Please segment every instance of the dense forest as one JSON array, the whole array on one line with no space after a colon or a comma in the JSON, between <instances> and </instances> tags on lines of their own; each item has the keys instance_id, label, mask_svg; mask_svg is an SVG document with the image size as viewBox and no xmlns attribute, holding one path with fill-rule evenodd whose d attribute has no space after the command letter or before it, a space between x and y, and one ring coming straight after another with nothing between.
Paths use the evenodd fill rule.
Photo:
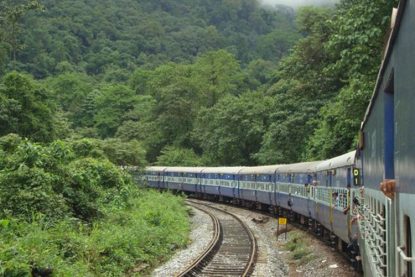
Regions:
<instances>
[{"instance_id":1,"label":"dense forest","mask_svg":"<svg viewBox=\"0 0 415 277\"><path fill-rule=\"evenodd\" d=\"M340 154L353 148L358 127L371 92L380 61L392 3L386 0L366 1L343 1L335 8L303 8L297 11L285 6L265 8L254 0L222 1L132 1L59 1L45 0L40 3L36 1L3 1L2 12L13 14L2 21L1 52L2 62L0 66L3 77L0 134L16 133L39 142L47 142L59 138L85 137L104 140L113 139L118 143L134 141L148 163L184 165L246 165L296 162L302 160L325 158ZM23 101L25 96L30 96L30 101Z\"/></svg>"},{"instance_id":2,"label":"dense forest","mask_svg":"<svg viewBox=\"0 0 415 277\"><path fill-rule=\"evenodd\" d=\"M251 165L294 162L328 158L354 149L359 125L372 92L389 26L390 13L395 1L381 0L342 0L334 7L304 7L296 10L286 6L264 7L256 0L58 0L0 0L0 241L3 246L0 251L0 274L19 276L41 270L60 275L109 275L146 270L169 256L174 249L185 245L188 225L182 199L168 194L158 194L137 188L132 179L120 166L171 165ZM148 236L153 240L139 240ZM131 248L130 243L141 246Z\"/></svg>"},{"instance_id":3,"label":"dense forest","mask_svg":"<svg viewBox=\"0 0 415 277\"><path fill-rule=\"evenodd\" d=\"M33 97L33 108L21 105L5 104L10 100L19 101L18 96L8 97L2 109L2 135L13 132L38 141L51 141L57 138L84 137L103 139L115 138L124 141L137 140L147 152L146 159L151 163L165 159L159 154L174 155L178 152L192 155L190 164L210 150L198 139L197 122L202 122L201 109L214 107L222 97L238 96L257 91L270 81L278 62L301 36L296 27L294 10L280 5L277 9L264 9L255 1L150 1L53 1L43 0L40 4L36 1L24 1L18 6L15 1L8 1L2 11L13 13L9 20L4 20L1 44L1 54L3 62L0 66L6 90L10 90L6 80L16 78L21 79L20 84L27 83L25 95ZM259 149L253 148L242 157L227 159L222 162L236 163L252 163L257 160L248 157ZM36 115L29 110L42 106L44 113ZM216 164L222 161L213 157L202 162ZM261 140L256 133L252 141L259 144ZM14 70L21 74L11 76L9 72ZM18 109L27 111L25 115L19 114ZM32 117L25 120L18 116ZM31 92L39 90L41 95ZM5 91L4 96L12 93Z\"/></svg>"}]
</instances>

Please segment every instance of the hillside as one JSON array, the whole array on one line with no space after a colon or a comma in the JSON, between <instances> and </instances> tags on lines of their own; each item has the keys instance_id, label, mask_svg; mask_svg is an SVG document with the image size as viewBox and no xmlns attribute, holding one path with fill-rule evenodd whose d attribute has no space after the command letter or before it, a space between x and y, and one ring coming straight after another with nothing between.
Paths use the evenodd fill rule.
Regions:
<instances>
[{"instance_id":1,"label":"hillside","mask_svg":"<svg viewBox=\"0 0 415 277\"><path fill-rule=\"evenodd\" d=\"M253 0L215 1L135 1L131 0L75 1L42 0L40 9L33 0L26 6L13 3L17 10L3 8L3 13L18 15L3 21L2 49L3 59L0 67L4 75L11 69L28 73L38 80L32 89L24 87L27 93L39 86L44 88L43 96L34 96L34 102L46 97L42 105L48 108L39 114L36 103L24 109L31 119L23 125L24 117L16 112L24 106L16 106L8 99L3 106L3 126L0 131L2 135L12 132L40 141L48 141L66 137L115 138L122 141L138 141L149 163L223 165L276 163L325 158L343 153L354 147L355 136L374 83L388 24L389 12L393 3L385 4L383 0L373 1L369 5L351 0L341 1L335 8L311 7L295 10L281 5L271 9ZM35 122L51 122L46 126ZM17 95L13 100L22 101Z\"/></svg>"},{"instance_id":2,"label":"hillside","mask_svg":"<svg viewBox=\"0 0 415 277\"><path fill-rule=\"evenodd\" d=\"M30 72L37 78L42 78L72 69L94 75L103 75L120 74L124 77L138 67L153 68L169 61L181 63L192 61L195 57L208 51L224 49L235 55L240 62L245 65L257 58L276 62L285 54L299 37L294 25L294 12L291 8L271 9L264 9L255 1L249 0L227 1L180 0L174 1L158 0L152 1L138 0L95 0L89 1L75 0L41 0L44 7L43 12L32 12L24 18L22 34L19 38L22 47L17 52L17 61L16 68ZM2 63L2 71L13 66ZM7 60L5 51L2 56Z\"/></svg>"}]
</instances>

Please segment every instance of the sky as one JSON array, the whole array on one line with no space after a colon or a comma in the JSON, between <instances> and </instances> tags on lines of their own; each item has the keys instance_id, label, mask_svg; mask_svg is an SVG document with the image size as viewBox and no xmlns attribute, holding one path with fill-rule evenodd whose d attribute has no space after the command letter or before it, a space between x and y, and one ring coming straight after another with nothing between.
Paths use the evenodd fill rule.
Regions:
<instances>
[{"instance_id":1,"label":"sky","mask_svg":"<svg viewBox=\"0 0 415 277\"><path fill-rule=\"evenodd\" d=\"M338 2L338 0L259 0L264 4L265 4L273 6L276 4L282 4L295 7L307 5L318 5L333 4Z\"/></svg>"}]
</instances>

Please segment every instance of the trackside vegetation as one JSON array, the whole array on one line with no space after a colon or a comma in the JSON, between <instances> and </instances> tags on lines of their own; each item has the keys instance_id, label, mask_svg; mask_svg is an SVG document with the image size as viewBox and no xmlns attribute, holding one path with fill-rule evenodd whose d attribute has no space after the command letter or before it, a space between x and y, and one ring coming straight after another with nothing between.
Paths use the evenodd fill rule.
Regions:
<instances>
[{"instance_id":1,"label":"trackside vegetation","mask_svg":"<svg viewBox=\"0 0 415 277\"><path fill-rule=\"evenodd\" d=\"M122 276L126 274L141 274L165 259L176 249L186 245L189 228L186 209L182 198L166 193L162 194L137 187L130 175L109 161L102 149L92 146L85 141L57 141L44 145L31 142L16 135L10 135L0 138L1 161L0 159L0 276L27 276L39 274L53 274L53 276Z\"/></svg>"},{"instance_id":2,"label":"trackside vegetation","mask_svg":"<svg viewBox=\"0 0 415 277\"><path fill-rule=\"evenodd\" d=\"M290 231L290 238L288 242L284 245L284 248L289 251L290 251L290 258L298 263L299 265L304 264L316 258L314 254L313 255L312 250L309 246L310 243L308 239L300 232L296 231L292 231L291 233Z\"/></svg>"}]
</instances>

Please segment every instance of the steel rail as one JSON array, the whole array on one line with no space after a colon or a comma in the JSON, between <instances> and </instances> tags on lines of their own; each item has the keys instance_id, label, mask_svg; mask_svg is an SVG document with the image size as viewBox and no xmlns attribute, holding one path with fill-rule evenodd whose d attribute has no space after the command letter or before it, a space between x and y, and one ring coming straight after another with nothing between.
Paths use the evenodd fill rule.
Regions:
<instances>
[{"instance_id":1,"label":"steel rail","mask_svg":"<svg viewBox=\"0 0 415 277\"><path fill-rule=\"evenodd\" d=\"M235 219L247 234L250 245L250 250L248 262L246 263L240 276L250 276L254 268L256 262L258 246L255 237L249 227L241 220L238 217L231 213L222 209L205 204L188 200L187 202L193 207L203 211L211 216L212 220L215 218L219 221L216 216L209 212L204 209L198 208L196 205L204 206L210 209L216 210L220 212L230 216ZM183 272L177 276L197 276L209 262L217 252L221 245L222 242L222 232L219 236L215 231L214 238L209 245L205 251L190 265ZM217 237L221 237L221 239L213 243L213 242ZM223 229L222 228L219 222L219 229ZM217 251L211 251L215 249Z\"/></svg>"},{"instance_id":2,"label":"steel rail","mask_svg":"<svg viewBox=\"0 0 415 277\"><path fill-rule=\"evenodd\" d=\"M209 215L212 221L213 225L213 236L211 240L205 250L188 266L187 266L185 270L176 277L194 276L200 271L200 267L209 262L220 246L222 239L222 232L220 223L218 218L210 212L205 210L198 207L194 204L190 204L190 200L188 203L189 205Z\"/></svg>"}]
</instances>

